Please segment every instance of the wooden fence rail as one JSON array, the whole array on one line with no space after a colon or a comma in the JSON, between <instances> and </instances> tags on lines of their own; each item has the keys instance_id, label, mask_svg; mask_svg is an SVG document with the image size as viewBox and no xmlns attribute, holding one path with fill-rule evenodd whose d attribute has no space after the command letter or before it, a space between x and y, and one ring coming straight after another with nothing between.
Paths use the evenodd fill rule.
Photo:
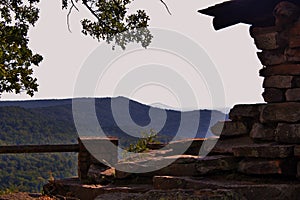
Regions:
<instances>
[{"instance_id":1,"label":"wooden fence rail","mask_svg":"<svg viewBox=\"0 0 300 200\"><path fill-rule=\"evenodd\" d=\"M0 146L0 154L7 154L14 153L12 154L23 153L45 153L64 152L79 152L79 144L59 144L57 145L18 145L4 146Z\"/></svg>"},{"instance_id":2,"label":"wooden fence rail","mask_svg":"<svg viewBox=\"0 0 300 200\"><path fill-rule=\"evenodd\" d=\"M105 138L99 137L82 137L78 140L78 144L69 144L47 145L12 145L0 146L0 154L8 154L31 153L49 153L72 152L78 152L78 175L81 181L87 180L87 176L89 168L91 164L104 165L94 158L86 148L85 145L93 147L92 149L99 148L99 152L95 152L98 154L106 155L108 161L112 161L109 163L117 163L118 155L117 148L111 149L105 149L105 143L106 145L108 140L117 146L118 144L118 139L114 137Z\"/></svg>"}]
</instances>

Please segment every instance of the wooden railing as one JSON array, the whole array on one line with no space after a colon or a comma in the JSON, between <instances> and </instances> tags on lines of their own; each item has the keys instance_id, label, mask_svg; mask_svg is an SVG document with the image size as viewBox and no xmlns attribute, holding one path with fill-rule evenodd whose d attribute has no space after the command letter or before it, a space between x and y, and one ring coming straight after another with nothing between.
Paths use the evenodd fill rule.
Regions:
<instances>
[{"instance_id":1,"label":"wooden railing","mask_svg":"<svg viewBox=\"0 0 300 200\"><path fill-rule=\"evenodd\" d=\"M113 144L118 145L118 139L113 137L109 138L93 137L78 138L78 144L68 144L46 145L14 145L0 146L0 154L9 154L32 153L51 153L74 152L78 152L78 175L81 181L85 181L87 179L87 175L90 165L95 163L100 164L89 152L84 145L88 144L99 146L99 153L104 155L108 155L108 156L112 162L117 162L117 152L116 148L114 153L110 150L103 148L103 140L110 140Z\"/></svg>"},{"instance_id":2,"label":"wooden railing","mask_svg":"<svg viewBox=\"0 0 300 200\"><path fill-rule=\"evenodd\" d=\"M58 145L14 145L4 146L0 146L0 154L7 154L14 153L12 154L27 153L45 153L64 152L79 152L79 144L60 144Z\"/></svg>"}]
</instances>

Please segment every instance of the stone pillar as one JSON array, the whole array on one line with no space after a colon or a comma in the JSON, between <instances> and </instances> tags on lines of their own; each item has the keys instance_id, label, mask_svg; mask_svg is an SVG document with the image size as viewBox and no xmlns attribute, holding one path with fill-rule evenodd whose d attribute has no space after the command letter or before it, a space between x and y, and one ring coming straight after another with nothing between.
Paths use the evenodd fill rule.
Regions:
<instances>
[{"instance_id":1,"label":"stone pillar","mask_svg":"<svg viewBox=\"0 0 300 200\"><path fill-rule=\"evenodd\" d=\"M114 137L105 138L99 137L80 137L82 138L78 138L79 145L78 162L78 175L82 183L88 180L88 173L89 169L92 164L107 166L110 167L109 164L116 164L118 160L118 154L117 149L118 143L118 139ZM98 155L104 155L100 157L106 158L105 159L107 164L105 165L103 160L102 162L101 162L96 159L93 155ZM107 148L107 141L108 139L111 143L115 145L115 148ZM87 150L91 145L94 146L90 149L94 152L90 152Z\"/></svg>"},{"instance_id":2,"label":"stone pillar","mask_svg":"<svg viewBox=\"0 0 300 200\"><path fill-rule=\"evenodd\" d=\"M300 159L299 155L300 133L300 19L296 21L293 19L288 21L289 23L277 25L272 27L250 27L250 34L259 50L257 54L263 66L260 72L260 76L264 77L263 85L264 91L262 95L266 103L262 104L244 105L237 105L232 108L229 114L230 121L220 122L213 127L211 132L221 137L211 153L230 153L237 157L241 158L238 169L239 172L252 175L275 175L300 177Z\"/></svg>"},{"instance_id":3,"label":"stone pillar","mask_svg":"<svg viewBox=\"0 0 300 200\"><path fill-rule=\"evenodd\" d=\"M276 26L264 28L252 27L250 31L251 35L254 39L257 48L261 50L258 54L258 57L264 66L260 71L260 75L264 78L263 86L264 90L263 95L264 100L268 103L262 111L260 117L260 121L262 124L276 126L275 135L275 140L279 142L288 143L300 143L300 19L298 21L285 25L284 28Z\"/></svg>"}]
</instances>

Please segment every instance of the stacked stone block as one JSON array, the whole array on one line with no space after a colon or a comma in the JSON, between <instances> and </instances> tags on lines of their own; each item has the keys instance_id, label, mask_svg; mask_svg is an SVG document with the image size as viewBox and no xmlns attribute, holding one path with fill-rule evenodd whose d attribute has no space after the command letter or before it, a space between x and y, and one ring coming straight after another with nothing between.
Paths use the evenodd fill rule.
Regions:
<instances>
[{"instance_id":1,"label":"stacked stone block","mask_svg":"<svg viewBox=\"0 0 300 200\"><path fill-rule=\"evenodd\" d=\"M300 21L299 21L284 29L276 27L260 28L251 28L250 34L254 39L256 45L261 51L257 53L260 60L264 67L260 72L260 74L264 79L263 85L264 91L263 96L265 101L269 103L280 102L300 102L300 30Z\"/></svg>"},{"instance_id":2,"label":"stacked stone block","mask_svg":"<svg viewBox=\"0 0 300 200\"><path fill-rule=\"evenodd\" d=\"M260 71L260 75L264 78L263 85L264 91L262 95L266 102L265 104L243 105L237 105L231 110L229 115L230 121L220 122L212 128L212 132L221 138L211 153L231 153L236 157L241 159L238 165L238 171L245 174L256 175L277 175L296 178L300 176L299 148L300 140L300 21L281 27L276 26L263 28L251 27L250 33L254 40L257 47L260 51L258 57L264 66Z\"/></svg>"},{"instance_id":3,"label":"stacked stone block","mask_svg":"<svg viewBox=\"0 0 300 200\"><path fill-rule=\"evenodd\" d=\"M83 182L88 182L90 178L88 175L89 170L92 165L96 165L99 167L105 168L109 167L109 163L116 163L118 158L118 155L117 148L114 149L108 148L107 149L105 145L107 141L108 140L116 146L118 146L118 139L113 137L106 138L98 137L80 137L82 138L78 138L79 145L78 160L78 176L82 183ZM107 161L108 164L106 165L101 162L99 162L93 155L96 155L98 153L104 156L100 157L105 157ZM90 151L86 148L93 147L91 146L95 147L91 149L98 149L97 153L94 151L92 156Z\"/></svg>"},{"instance_id":4,"label":"stacked stone block","mask_svg":"<svg viewBox=\"0 0 300 200\"><path fill-rule=\"evenodd\" d=\"M269 104L257 104L255 105L237 105L231 110L229 114L231 121L219 122L212 128L212 132L220 136L220 139L210 154L233 154L235 157L240 159L238 165L237 171L244 174L253 175L277 175L289 177L297 177L297 158L295 155L294 150L297 142L293 139L289 139L295 135L291 131L288 136L282 132L283 126L288 125L277 121L276 114L272 114L268 113L269 108ZM224 126L220 134L219 129L221 126ZM271 110L280 112L278 109L274 108ZM277 104L271 104L270 106L279 105ZM229 133L234 131L234 134ZM283 140L289 142L282 142Z\"/></svg>"}]
</instances>

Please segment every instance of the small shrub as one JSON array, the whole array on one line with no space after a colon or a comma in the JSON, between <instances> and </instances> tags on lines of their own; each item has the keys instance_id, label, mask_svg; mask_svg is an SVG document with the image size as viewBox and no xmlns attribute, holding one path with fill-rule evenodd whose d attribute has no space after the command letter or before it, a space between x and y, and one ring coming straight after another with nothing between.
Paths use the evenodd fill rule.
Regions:
<instances>
[{"instance_id":1,"label":"small shrub","mask_svg":"<svg viewBox=\"0 0 300 200\"><path fill-rule=\"evenodd\" d=\"M145 152L149 150L147 147L147 144L152 143L159 143L158 139L157 141L158 134L155 130L151 129L150 128L150 133L148 133L145 131L144 131L141 133L142 137L134 144L130 144L130 146L126 149L128 152L139 153Z\"/></svg>"}]
</instances>

